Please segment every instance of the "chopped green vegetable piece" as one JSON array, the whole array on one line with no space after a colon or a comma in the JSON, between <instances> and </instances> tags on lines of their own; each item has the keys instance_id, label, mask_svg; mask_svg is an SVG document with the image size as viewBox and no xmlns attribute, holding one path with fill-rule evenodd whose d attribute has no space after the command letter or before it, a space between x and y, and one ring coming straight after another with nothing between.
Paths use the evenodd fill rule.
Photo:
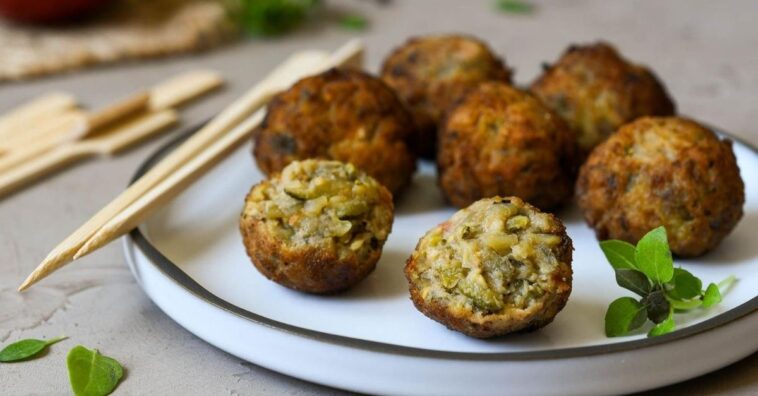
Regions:
<instances>
[{"instance_id":1,"label":"chopped green vegetable piece","mask_svg":"<svg viewBox=\"0 0 758 396\"><path fill-rule=\"evenodd\" d=\"M368 25L368 21L363 17L359 15L350 15L343 17L340 21L341 26L344 28L357 31L364 30Z\"/></svg>"},{"instance_id":2,"label":"chopped green vegetable piece","mask_svg":"<svg viewBox=\"0 0 758 396\"><path fill-rule=\"evenodd\" d=\"M72 390L75 396L102 396L110 394L115 388L123 376L123 368L117 361L109 357L103 356L97 349L91 350L79 345L71 349L67 357L67 363L70 381Z\"/></svg>"},{"instance_id":3,"label":"chopped green vegetable piece","mask_svg":"<svg viewBox=\"0 0 758 396\"><path fill-rule=\"evenodd\" d=\"M631 269L637 269L635 262L635 246L627 242L619 240L608 240L600 242L600 246L606 258L614 269L626 268Z\"/></svg>"},{"instance_id":4,"label":"chopped green vegetable piece","mask_svg":"<svg viewBox=\"0 0 758 396\"><path fill-rule=\"evenodd\" d=\"M60 336L48 340L30 339L26 339L10 344L0 351L0 362L12 362L24 360L33 357L43 351L48 346L58 342L67 338L66 336Z\"/></svg>"},{"instance_id":5,"label":"chopped green vegetable piece","mask_svg":"<svg viewBox=\"0 0 758 396\"><path fill-rule=\"evenodd\" d=\"M667 318L652 328L648 333L648 337L652 337L661 335L672 332L675 327L675 323L673 319L673 311L669 313Z\"/></svg>"},{"instance_id":6,"label":"chopped green vegetable piece","mask_svg":"<svg viewBox=\"0 0 758 396\"><path fill-rule=\"evenodd\" d=\"M703 298L702 307L706 308L710 307L722 301L722 297L718 287L715 283L710 283L703 294Z\"/></svg>"},{"instance_id":7,"label":"chopped green vegetable piece","mask_svg":"<svg viewBox=\"0 0 758 396\"><path fill-rule=\"evenodd\" d=\"M641 303L630 297L621 297L610 304L605 316L605 332L608 337L614 337L624 335L630 331L640 327L644 324L646 316L646 312L645 308Z\"/></svg>"},{"instance_id":8,"label":"chopped green vegetable piece","mask_svg":"<svg viewBox=\"0 0 758 396\"><path fill-rule=\"evenodd\" d=\"M528 14L533 12L534 6L530 3L524 1L518 0L498 0L496 4L498 8L501 12L515 14Z\"/></svg>"},{"instance_id":9,"label":"chopped green vegetable piece","mask_svg":"<svg viewBox=\"0 0 758 396\"><path fill-rule=\"evenodd\" d=\"M670 297L681 300L691 299L700 295L702 288L702 281L684 269L678 268L674 268L674 276L672 280L674 288L669 291Z\"/></svg>"},{"instance_id":10,"label":"chopped green vegetable piece","mask_svg":"<svg viewBox=\"0 0 758 396\"><path fill-rule=\"evenodd\" d=\"M673 260L669 247L665 228L661 226L654 229L641 238L636 247L635 256L635 262L638 268L649 277L652 281L660 283L669 282L672 278L674 273Z\"/></svg>"}]
</instances>

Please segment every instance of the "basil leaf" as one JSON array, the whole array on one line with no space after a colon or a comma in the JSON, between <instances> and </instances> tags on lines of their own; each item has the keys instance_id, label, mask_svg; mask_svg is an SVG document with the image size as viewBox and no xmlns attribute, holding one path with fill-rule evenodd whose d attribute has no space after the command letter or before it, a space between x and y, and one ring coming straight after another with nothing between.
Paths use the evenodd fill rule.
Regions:
<instances>
[{"instance_id":1,"label":"basil leaf","mask_svg":"<svg viewBox=\"0 0 758 396\"><path fill-rule=\"evenodd\" d=\"M656 324L663 322L668 316L670 312L670 306L669 302L666 298L664 291L659 289L652 292L642 299L642 303L645 307L647 311L647 317Z\"/></svg>"},{"instance_id":2,"label":"basil leaf","mask_svg":"<svg viewBox=\"0 0 758 396\"><path fill-rule=\"evenodd\" d=\"M101 396L110 394L115 388L123 375L123 368L116 360L102 355L96 350L90 350L83 346L79 345L71 349L67 357L67 363L70 381L72 390L75 396Z\"/></svg>"},{"instance_id":3,"label":"basil leaf","mask_svg":"<svg viewBox=\"0 0 758 396\"><path fill-rule=\"evenodd\" d=\"M649 277L652 281L662 283L669 282L673 276L673 261L667 240L666 230L662 225L647 233L637 244L635 252L635 261L638 268Z\"/></svg>"},{"instance_id":4,"label":"basil leaf","mask_svg":"<svg viewBox=\"0 0 758 396\"><path fill-rule=\"evenodd\" d=\"M630 297L622 297L612 302L609 306L605 316L605 332L608 337L614 337L624 335L630 331L640 327L645 323L645 308L641 303Z\"/></svg>"},{"instance_id":5,"label":"basil leaf","mask_svg":"<svg viewBox=\"0 0 758 396\"><path fill-rule=\"evenodd\" d=\"M721 302L722 298L721 294L717 285L711 282L706 289L703 295L702 307L707 308L720 302Z\"/></svg>"},{"instance_id":6,"label":"basil leaf","mask_svg":"<svg viewBox=\"0 0 758 396\"><path fill-rule=\"evenodd\" d=\"M616 281L618 285L637 294L642 297L647 296L651 289L651 285L646 275L641 272L634 269L620 268L615 270Z\"/></svg>"},{"instance_id":7,"label":"basil leaf","mask_svg":"<svg viewBox=\"0 0 758 396\"><path fill-rule=\"evenodd\" d=\"M702 288L702 281L684 269L679 268L675 268L673 279L672 278L673 288L669 292L670 297L680 300L690 299L700 295Z\"/></svg>"},{"instance_id":8,"label":"basil leaf","mask_svg":"<svg viewBox=\"0 0 758 396\"><path fill-rule=\"evenodd\" d=\"M60 336L48 340L30 339L26 339L10 344L0 351L0 362L12 362L24 360L32 357L40 353L48 346L58 342L67 338L66 336Z\"/></svg>"},{"instance_id":9,"label":"basil leaf","mask_svg":"<svg viewBox=\"0 0 758 396\"><path fill-rule=\"evenodd\" d=\"M604 254L608 261L614 269L626 268L633 269L637 269L635 262L635 246L627 242L619 240L608 240L600 242L600 246Z\"/></svg>"},{"instance_id":10,"label":"basil leaf","mask_svg":"<svg viewBox=\"0 0 758 396\"><path fill-rule=\"evenodd\" d=\"M533 11L533 7L530 3L519 0L498 0L496 4L500 11L505 13L520 14L528 14Z\"/></svg>"},{"instance_id":11,"label":"basil leaf","mask_svg":"<svg viewBox=\"0 0 758 396\"><path fill-rule=\"evenodd\" d=\"M652 328L648 333L648 337L652 337L662 335L673 331L675 327L675 323L673 319L673 311L669 313L667 318Z\"/></svg>"}]
</instances>

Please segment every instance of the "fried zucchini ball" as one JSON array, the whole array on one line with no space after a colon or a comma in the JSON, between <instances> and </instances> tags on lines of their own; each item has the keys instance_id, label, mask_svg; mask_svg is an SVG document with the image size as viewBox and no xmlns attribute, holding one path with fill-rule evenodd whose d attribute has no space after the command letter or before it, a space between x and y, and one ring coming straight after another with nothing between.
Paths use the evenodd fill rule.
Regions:
<instances>
[{"instance_id":1,"label":"fried zucchini ball","mask_svg":"<svg viewBox=\"0 0 758 396\"><path fill-rule=\"evenodd\" d=\"M460 104L449 112L440 132L439 141L438 163L439 183L447 199L456 207L464 207L482 198L500 195L515 195L544 210L556 208L572 196L576 166L575 162L576 150L573 134L561 118L554 114L535 97L501 82L489 82L482 84L469 93Z\"/></svg>"},{"instance_id":2,"label":"fried zucchini ball","mask_svg":"<svg viewBox=\"0 0 758 396\"><path fill-rule=\"evenodd\" d=\"M549 324L565 305L572 289L572 242L560 220L551 214L545 213L517 198L494 197L481 200L458 212L449 220L435 227L423 236L406 264L405 274L410 286L411 299L420 312L454 330L478 338L487 338L519 331L532 331Z\"/></svg>"},{"instance_id":3,"label":"fried zucchini ball","mask_svg":"<svg viewBox=\"0 0 758 396\"><path fill-rule=\"evenodd\" d=\"M482 82L493 80L510 82L511 71L493 53L486 44L475 38L461 35L438 35L413 38L392 52L383 63L381 74L382 79L399 94L409 107L419 131L412 145L422 157L434 158L435 153L437 128L446 110L469 90Z\"/></svg>"},{"instance_id":4,"label":"fried zucchini ball","mask_svg":"<svg viewBox=\"0 0 758 396\"><path fill-rule=\"evenodd\" d=\"M393 204L391 193L374 179L351 164L321 160L293 161L279 174L254 186L247 197L240 221L240 229L247 252L255 267L267 278L286 287L310 293L334 293L353 286L372 272L381 255L382 248L392 228Z\"/></svg>"},{"instance_id":5,"label":"fried zucchini ball","mask_svg":"<svg viewBox=\"0 0 758 396\"><path fill-rule=\"evenodd\" d=\"M332 69L321 74L301 80L288 90L277 95L269 104L267 114L262 124L254 133L254 155L260 169L269 176L280 171L292 161L312 158L331 159L354 164L384 185L394 194L398 194L409 183L416 166L416 157L407 144L408 137L416 132L409 114L392 90L379 79L355 70Z\"/></svg>"},{"instance_id":6,"label":"fried zucchini ball","mask_svg":"<svg viewBox=\"0 0 758 396\"><path fill-rule=\"evenodd\" d=\"M710 130L694 121L676 117L645 117L625 126L594 150L580 170L576 189L577 201L589 225L594 228L598 239L621 239L634 244L649 231L661 225L666 227L672 253L681 256L699 256L715 248L734 227L742 216L745 198L743 181L729 140L721 140Z\"/></svg>"},{"instance_id":7,"label":"fried zucchini ball","mask_svg":"<svg viewBox=\"0 0 758 396\"><path fill-rule=\"evenodd\" d=\"M660 80L646 67L631 63L620 55L614 47L607 43L599 42L591 45L571 46L554 65L545 67L543 74L531 85L531 90L549 107L566 120L576 133L581 153L584 157L598 144L606 139L622 125L642 116L666 116L675 114L675 105Z\"/></svg>"}]
</instances>

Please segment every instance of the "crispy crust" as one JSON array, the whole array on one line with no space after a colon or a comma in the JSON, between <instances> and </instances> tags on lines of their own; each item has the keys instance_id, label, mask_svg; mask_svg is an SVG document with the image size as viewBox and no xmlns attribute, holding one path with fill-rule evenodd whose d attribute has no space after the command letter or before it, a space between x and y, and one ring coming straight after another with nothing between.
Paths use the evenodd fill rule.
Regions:
<instances>
[{"instance_id":1,"label":"crispy crust","mask_svg":"<svg viewBox=\"0 0 758 396\"><path fill-rule=\"evenodd\" d=\"M259 168L269 176L280 171L293 160L310 158L331 159L354 164L386 186L394 194L399 194L409 183L416 166L416 155L408 148L407 139L416 132L409 114L392 90L379 79L355 70L332 69L319 75L301 80L288 90L277 95L269 104L267 114L262 124L254 133L254 155Z\"/></svg>"},{"instance_id":2,"label":"crispy crust","mask_svg":"<svg viewBox=\"0 0 758 396\"><path fill-rule=\"evenodd\" d=\"M550 214L551 223L556 226L550 231L561 236L561 241L554 253L559 265L555 272L551 274L551 287L545 298L526 309L511 309L501 313L481 315L470 310L452 309L441 299L425 299L416 281L421 257L419 253L424 236L418 243L416 249L407 261L404 272L409 284L411 299L417 309L428 317L444 325L448 328L476 338L490 338L517 332L530 332L543 327L552 322L557 314L566 305L572 289L572 270L571 266L573 249L572 242L566 233L565 227L558 218ZM534 210L539 210L512 196L510 199ZM449 227L449 220L439 225L435 228Z\"/></svg>"},{"instance_id":3,"label":"crispy crust","mask_svg":"<svg viewBox=\"0 0 758 396\"><path fill-rule=\"evenodd\" d=\"M581 169L576 188L577 201L589 225L594 228L598 239L621 239L635 244L646 232L660 225L666 226L672 252L680 256L699 256L715 248L736 225L743 214L744 186L729 139L722 141L710 130L691 120L674 117L645 117L626 125L610 138L595 149Z\"/></svg>"},{"instance_id":4,"label":"crispy crust","mask_svg":"<svg viewBox=\"0 0 758 396\"><path fill-rule=\"evenodd\" d=\"M307 246L303 248L288 248L286 244L266 233L259 220L249 218L240 223L240 228L247 253L255 267L267 278L279 284L289 288L305 292L319 294L327 294L342 291L356 284L370 274L374 269L381 255L383 241L375 248L367 252L363 257L355 256L340 257L334 252Z\"/></svg>"},{"instance_id":5,"label":"crispy crust","mask_svg":"<svg viewBox=\"0 0 758 396\"><path fill-rule=\"evenodd\" d=\"M531 86L531 90L552 109L566 120L576 133L582 155L586 156L595 146L604 140L624 124L642 116L665 116L675 114L675 105L661 81L646 67L630 63L620 55L614 47L607 43L599 42L594 44L580 46L572 45L553 66L546 65L543 73Z\"/></svg>"},{"instance_id":6,"label":"crispy crust","mask_svg":"<svg viewBox=\"0 0 758 396\"><path fill-rule=\"evenodd\" d=\"M389 54L383 63L381 77L407 103L418 129L418 133L413 141L415 148L420 155L427 158L433 158L435 153L436 131L445 111L455 102L464 96L466 92L482 82L492 80L510 82L511 72L486 44L474 37L458 35L445 35L443 36L428 36L412 38Z\"/></svg>"},{"instance_id":7,"label":"crispy crust","mask_svg":"<svg viewBox=\"0 0 758 396\"><path fill-rule=\"evenodd\" d=\"M497 195L515 195L544 210L553 209L565 203L572 196L574 179L576 172L576 148L572 132L561 119L530 94L498 82L490 82L482 84L468 94L461 103L449 112L440 132L438 157L439 183L447 199L456 207L464 207L480 199Z\"/></svg>"}]
</instances>

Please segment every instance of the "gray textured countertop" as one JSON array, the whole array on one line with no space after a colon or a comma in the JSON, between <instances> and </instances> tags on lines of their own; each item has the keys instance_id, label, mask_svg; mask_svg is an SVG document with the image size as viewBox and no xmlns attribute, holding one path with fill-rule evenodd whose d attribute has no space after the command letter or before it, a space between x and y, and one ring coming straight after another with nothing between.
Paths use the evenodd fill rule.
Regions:
<instances>
[{"instance_id":1,"label":"gray textured countertop","mask_svg":"<svg viewBox=\"0 0 758 396\"><path fill-rule=\"evenodd\" d=\"M75 167L0 202L0 344L22 338L67 335L72 339L53 347L46 357L25 363L0 365L0 394L68 394L65 354L76 343L98 348L122 362L128 373L115 394L196 394L200 395L303 394L336 394L342 392L307 383L249 364L207 345L165 316L141 291L128 270L119 245L115 243L53 275L22 295L14 288L58 242L122 190L138 165L159 145L179 131L181 126L162 138L110 160L93 160ZM504 15L494 12L491 1L395 1L383 7L367 1L328 1L329 6L343 10L358 10L371 19L371 29L360 33L367 41L369 70L376 71L383 55L410 36L431 32L467 32L483 38L516 69L516 81L526 83L538 73L540 62L554 60L569 43L603 39L616 43L627 57L651 65L671 90L681 112L718 126L758 146L758 128L754 119L758 97L758 2L700 0L627 2L579 0L540 2L536 14L527 16ZM180 71L200 67L218 68L228 80L227 89L183 110L183 128L213 115L292 51L305 48L333 49L354 34L329 23L318 21L284 38L267 41L252 39L206 53L102 68L30 82L0 85L0 111L54 88L74 93L90 106L119 97ZM758 394L758 356L753 356L717 372L656 392L664 394L703 393Z\"/></svg>"}]
</instances>

